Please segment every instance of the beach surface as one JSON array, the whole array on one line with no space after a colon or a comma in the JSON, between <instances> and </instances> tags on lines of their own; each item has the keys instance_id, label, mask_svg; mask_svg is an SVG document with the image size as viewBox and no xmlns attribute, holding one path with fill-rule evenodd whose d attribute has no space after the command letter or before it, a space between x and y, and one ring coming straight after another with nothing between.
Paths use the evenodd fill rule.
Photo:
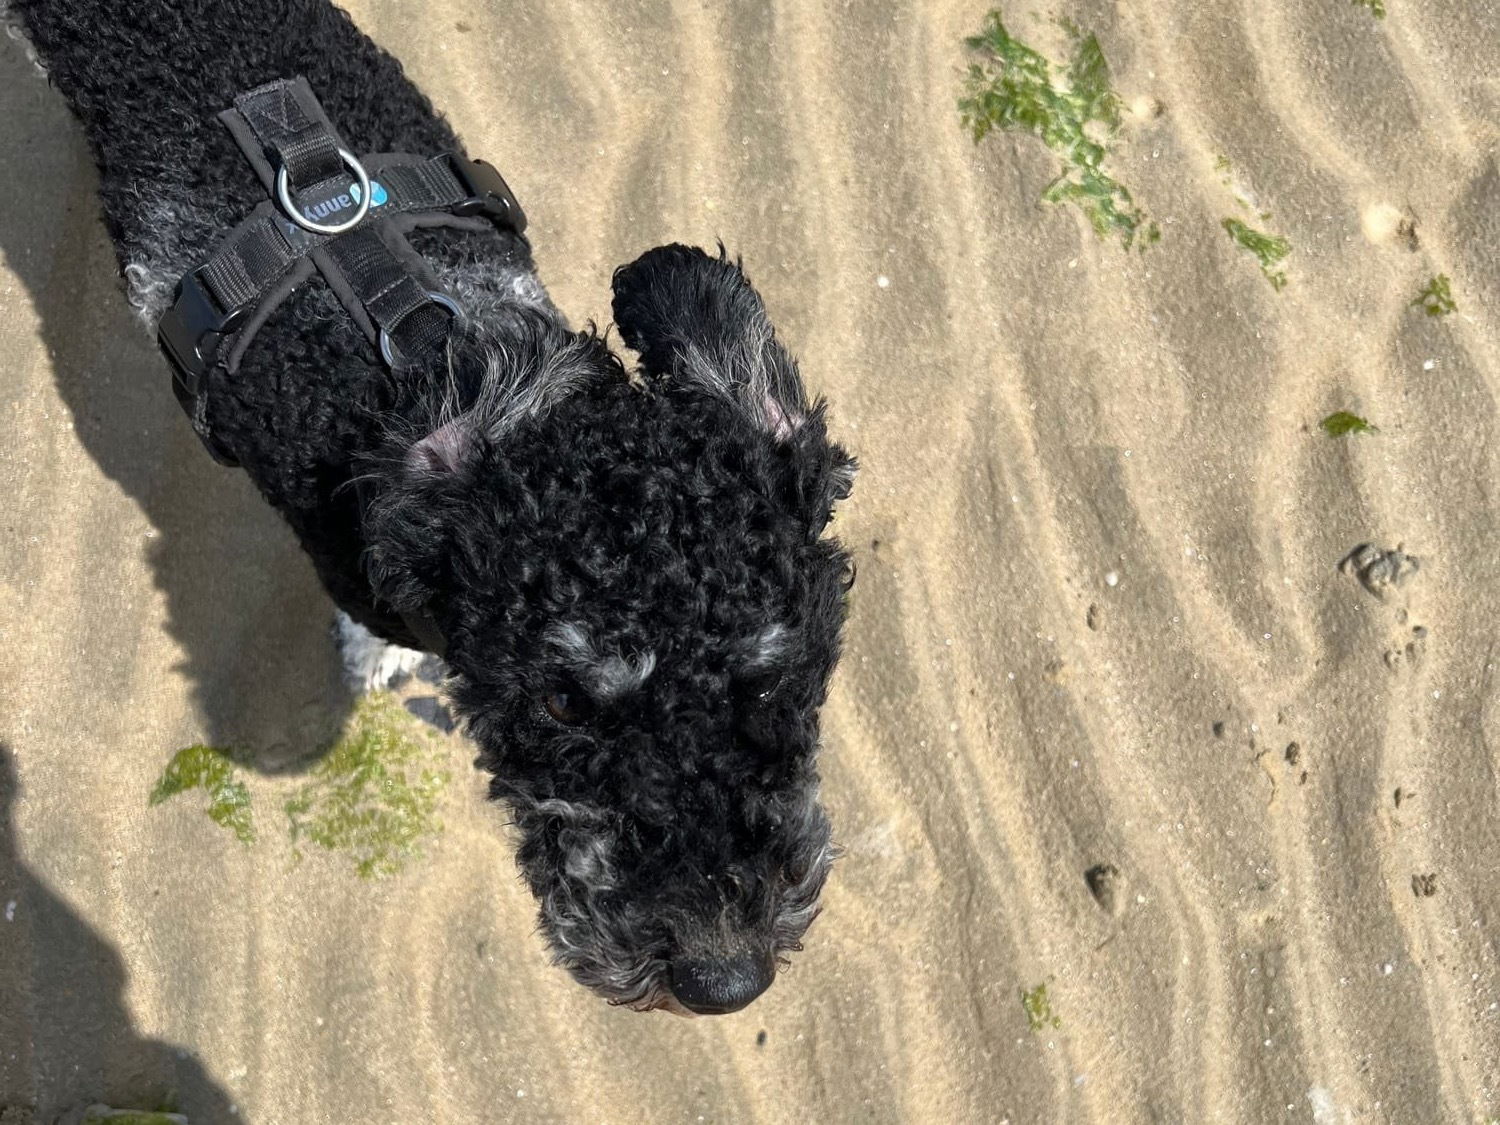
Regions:
<instances>
[{"instance_id":1,"label":"beach surface","mask_svg":"<svg viewBox=\"0 0 1500 1125\"><path fill-rule=\"evenodd\" d=\"M1493 0L1148 0L1001 7L1008 35L1050 60L1054 90L1103 90L1069 60L1102 58L1111 92L1079 127L1102 161L1016 129L975 138L958 111L977 34L989 8L966 2L355 2L349 8L521 196L544 282L570 318L608 323L610 271L658 242L723 243L742 260L862 473L833 526L858 558L846 653L824 714L824 795L843 849L805 950L746 1012L696 1021L610 1008L549 965L506 827L461 735L430 735L396 703L357 704L341 686L327 600L290 534L242 476L209 461L174 403L164 365L123 299L82 134L17 42L0 45L0 903L0 1123L48 1123L75 1105L172 1103L197 1123L744 1122L1494 1122L1500 1118L1500 714L1495 625L1500 605L1500 5ZM370 833L336 815L364 753L401 780ZM1321 423L1343 411L1375 428L1334 436ZM1054 203L1059 178L1097 190Z\"/></svg>"}]
</instances>

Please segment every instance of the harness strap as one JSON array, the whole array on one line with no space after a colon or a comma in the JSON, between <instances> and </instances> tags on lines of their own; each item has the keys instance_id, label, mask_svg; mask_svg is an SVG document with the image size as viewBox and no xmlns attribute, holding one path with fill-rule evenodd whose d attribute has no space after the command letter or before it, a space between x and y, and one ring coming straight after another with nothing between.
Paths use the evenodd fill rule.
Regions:
<instances>
[{"instance_id":1,"label":"harness strap","mask_svg":"<svg viewBox=\"0 0 1500 1125\"><path fill-rule=\"evenodd\" d=\"M471 230L499 224L519 234L525 231L526 217L499 173L486 163L448 152L429 159L406 154L382 154L356 160L349 154L306 80L281 79L241 95L220 116L272 198L262 202L223 240L207 261L181 278L174 303L159 322L158 340L174 372L174 390L209 453L224 465L238 464L212 435L206 412L210 378L232 376L257 329L316 268L389 365L414 362L444 341L459 308L440 292L423 260L407 244L402 232L417 226L447 226Z\"/></svg>"},{"instance_id":2,"label":"harness strap","mask_svg":"<svg viewBox=\"0 0 1500 1125\"><path fill-rule=\"evenodd\" d=\"M429 209L447 208L473 196L473 189L459 179L450 153L431 160L418 163L389 163L376 156L365 160L366 166L382 177L380 181L399 209L408 210L419 207Z\"/></svg>"},{"instance_id":3,"label":"harness strap","mask_svg":"<svg viewBox=\"0 0 1500 1125\"><path fill-rule=\"evenodd\" d=\"M243 223L198 271L198 278L222 309L233 309L255 298L282 274L299 256L279 232L276 224L269 214L262 213Z\"/></svg>"},{"instance_id":4,"label":"harness strap","mask_svg":"<svg viewBox=\"0 0 1500 1125\"><path fill-rule=\"evenodd\" d=\"M322 249L334 263L345 282L383 335L403 358L416 358L441 345L448 336L452 317L413 276L371 227L362 227L329 241Z\"/></svg>"},{"instance_id":5,"label":"harness strap","mask_svg":"<svg viewBox=\"0 0 1500 1125\"><path fill-rule=\"evenodd\" d=\"M294 190L305 191L344 172L339 150L343 146L337 131L304 78L276 80L235 97L234 108L219 115L254 166L268 191L272 190L277 167L285 167Z\"/></svg>"}]
</instances>

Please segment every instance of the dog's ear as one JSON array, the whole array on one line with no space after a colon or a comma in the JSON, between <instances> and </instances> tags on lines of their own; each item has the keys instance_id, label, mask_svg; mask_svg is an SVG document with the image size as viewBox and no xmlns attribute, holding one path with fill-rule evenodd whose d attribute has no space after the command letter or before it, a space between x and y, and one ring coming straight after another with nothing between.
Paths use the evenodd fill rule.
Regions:
<instances>
[{"instance_id":1,"label":"dog's ear","mask_svg":"<svg viewBox=\"0 0 1500 1125\"><path fill-rule=\"evenodd\" d=\"M719 257L712 257L697 248L675 244L654 248L614 273L613 313L625 343L641 355L643 368L649 375L682 379L738 403L753 422L781 442L790 441L811 415L796 363L777 341L762 300L737 263L729 261L721 245Z\"/></svg>"},{"instance_id":2,"label":"dog's ear","mask_svg":"<svg viewBox=\"0 0 1500 1125\"><path fill-rule=\"evenodd\" d=\"M794 453L799 478L797 487L814 535L823 530L834 503L848 497L857 466L854 459L827 438L821 403L809 404L795 360L778 342L763 302L738 263L729 260L722 246L716 258L694 247L675 244L654 248L613 275L613 314L625 343L639 354L647 376L686 381L735 404L752 424Z\"/></svg>"},{"instance_id":3,"label":"dog's ear","mask_svg":"<svg viewBox=\"0 0 1500 1125\"><path fill-rule=\"evenodd\" d=\"M850 495L858 467L857 461L827 436L823 405L820 401L790 439L796 453L792 460L799 508L806 518L810 537L815 538L822 532L831 518L836 505Z\"/></svg>"},{"instance_id":4,"label":"dog's ear","mask_svg":"<svg viewBox=\"0 0 1500 1125\"><path fill-rule=\"evenodd\" d=\"M471 330L449 342L446 381L440 373L428 385L414 380L409 393L432 396L411 408L415 422L396 424L372 476L376 487L364 515L369 575L380 598L403 610L420 609L436 591L450 585L455 568L483 569L484 561L464 555L465 529L496 514L498 493L506 487L504 470L506 442L523 426L566 408L568 399L597 383L626 380L623 368L595 331L573 332L539 315L512 318L504 338Z\"/></svg>"},{"instance_id":5,"label":"dog's ear","mask_svg":"<svg viewBox=\"0 0 1500 1125\"><path fill-rule=\"evenodd\" d=\"M505 338L470 335L450 346L448 357L449 379L441 401L423 413L434 420L405 445L405 469L414 478L449 478L466 476L481 460L487 449L503 445L506 435L525 422L546 415L573 394L593 383L626 378L622 367L595 331L571 332L549 319L538 316L522 319Z\"/></svg>"}]
</instances>

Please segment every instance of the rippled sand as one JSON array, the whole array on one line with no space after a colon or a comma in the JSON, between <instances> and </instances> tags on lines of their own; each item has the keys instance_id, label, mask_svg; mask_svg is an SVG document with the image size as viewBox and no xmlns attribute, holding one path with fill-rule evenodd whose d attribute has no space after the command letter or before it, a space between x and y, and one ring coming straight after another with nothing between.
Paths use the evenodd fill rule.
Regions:
<instances>
[{"instance_id":1,"label":"rippled sand","mask_svg":"<svg viewBox=\"0 0 1500 1125\"><path fill-rule=\"evenodd\" d=\"M1160 0L1004 9L1011 32L1059 63L1072 48L1055 15L1097 35L1126 111L1105 165L1162 231L1143 253L1097 238L1077 211L1038 201L1062 165L1035 137L1003 132L973 144L955 108L983 4L771 3L365 3L352 9L522 195L545 279L570 316L607 321L609 272L654 242L722 240L742 257L864 472L837 525L859 555L848 651L826 714L826 794L845 848L805 954L743 1015L693 1022L608 1009L548 966L502 827L458 737L431 751L450 778L422 852L395 878L360 880L348 855L312 849L296 864L279 809L306 779L295 761L344 720L323 598L293 542L241 477L210 464L176 410L159 360L120 298L79 131L15 44L0 43L0 408L4 408L0 736L8 748L0 863L0 1106L39 1105L38 1120L81 1100L141 1098L176 1085L194 1120L276 1123L539 1121L1483 1122L1500 1115L1500 835L1494 621L1500 605L1500 272L1500 4L1389 0L1385 17L1348 0ZM246 847L204 815L201 792L146 805L173 752L199 742L252 747L258 839ZM1421 569L1377 598L1337 563L1364 542L1417 555ZM1222 227L1228 217L1289 240L1279 292ZM1430 318L1410 303L1436 274L1449 277L1457 312ZM1369 419L1378 433L1330 438L1318 423L1341 409ZM1084 876L1111 864L1107 911Z\"/></svg>"}]
</instances>

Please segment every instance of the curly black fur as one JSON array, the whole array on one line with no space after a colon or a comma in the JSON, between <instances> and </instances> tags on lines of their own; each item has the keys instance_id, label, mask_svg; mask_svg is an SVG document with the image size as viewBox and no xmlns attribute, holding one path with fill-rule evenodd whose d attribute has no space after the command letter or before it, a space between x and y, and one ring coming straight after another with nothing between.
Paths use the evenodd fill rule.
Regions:
<instances>
[{"instance_id":1,"label":"curly black fur","mask_svg":"<svg viewBox=\"0 0 1500 1125\"><path fill-rule=\"evenodd\" d=\"M848 493L854 462L827 437L821 403L809 405L794 362L777 341L760 299L737 264L681 245L657 248L615 274L615 320L643 366L632 378L597 334L569 330L536 281L526 240L512 233L427 230L412 239L469 314L440 364L394 377L321 285L303 286L258 334L235 378L210 388L212 429L297 533L338 605L382 636L415 648L400 614L421 612L437 622L446 640L453 697L523 835L518 856L557 959L610 1000L639 1007L673 1006L674 965L770 960L795 947L813 917L831 859L828 822L817 800L817 714L837 658L849 559L823 532L833 504ZM51 76L83 123L100 165L104 212L134 301L154 324L178 275L197 262L263 193L215 115L240 92L276 78L304 74L354 150L433 153L459 143L396 63L324 0L13 0L13 9Z\"/></svg>"}]
</instances>

